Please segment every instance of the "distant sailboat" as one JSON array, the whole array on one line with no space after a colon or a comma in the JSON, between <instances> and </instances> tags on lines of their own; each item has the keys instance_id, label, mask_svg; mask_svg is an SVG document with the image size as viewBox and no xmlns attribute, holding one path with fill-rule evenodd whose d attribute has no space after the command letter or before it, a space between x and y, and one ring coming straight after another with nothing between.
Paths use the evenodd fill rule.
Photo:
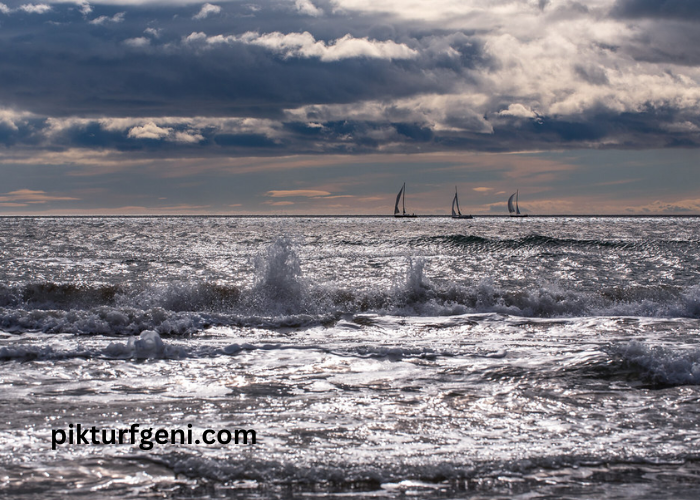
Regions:
<instances>
[{"instance_id":1,"label":"distant sailboat","mask_svg":"<svg viewBox=\"0 0 700 500\"><path fill-rule=\"evenodd\" d=\"M407 214L405 210L405 182L402 187L397 196L396 200L394 213L394 217L399 218L414 218L417 216L414 214ZM399 210L399 204L400 200L402 203L402 210Z\"/></svg>"},{"instance_id":2,"label":"distant sailboat","mask_svg":"<svg viewBox=\"0 0 700 500\"><path fill-rule=\"evenodd\" d=\"M518 200L518 190L516 190L516 193L512 194L508 200L508 208L511 217L527 217L527 214L523 214L519 211Z\"/></svg>"},{"instance_id":3,"label":"distant sailboat","mask_svg":"<svg viewBox=\"0 0 700 500\"><path fill-rule=\"evenodd\" d=\"M455 195L452 202L452 219L471 219L474 218L470 215L462 215L460 209L458 199L457 191L457 187L455 185ZM455 210L456 207L456 212Z\"/></svg>"}]
</instances>

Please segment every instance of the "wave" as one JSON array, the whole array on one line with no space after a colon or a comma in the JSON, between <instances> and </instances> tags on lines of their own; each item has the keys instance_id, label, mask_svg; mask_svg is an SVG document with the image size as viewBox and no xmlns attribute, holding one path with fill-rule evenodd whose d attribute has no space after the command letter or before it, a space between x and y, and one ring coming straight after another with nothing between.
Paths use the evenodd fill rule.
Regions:
<instances>
[{"instance_id":1,"label":"wave","mask_svg":"<svg viewBox=\"0 0 700 500\"><path fill-rule=\"evenodd\" d=\"M147 358L166 359L182 358L187 356L186 350L180 347L165 344L158 333L152 330L144 330L138 338L130 337L126 343L112 342L105 348L96 350L77 348L73 350L65 350L57 351L51 346L19 345L3 346L0 350L0 360L6 361L58 360L77 358L86 358L147 359Z\"/></svg>"},{"instance_id":2,"label":"wave","mask_svg":"<svg viewBox=\"0 0 700 500\"><path fill-rule=\"evenodd\" d=\"M651 248L662 247L666 248L676 247L699 246L700 242L691 240L667 240L663 241L653 240L640 241L636 240L627 240L559 238L533 234L520 238L491 238L469 235L457 234L453 235L446 235L414 238L413 243L418 246L436 244L467 249L471 248L479 251L490 250L494 251L507 249L511 250L530 249L538 247L544 249L570 248L591 249L608 249L647 250Z\"/></svg>"},{"instance_id":3,"label":"wave","mask_svg":"<svg viewBox=\"0 0 700 500\"><path fill-rule=\"evenodd\" d=\"M436 350L432 348L371 346L363 345L340 348L317 344L279 343L267 344L235 343L227 345L193 344L181 341L175 342L169 340L165 341L156 330L144 330L137 336L129 336L126 342L112 341L104 348L85 348L80 344L68 349L61 347L56 350L55 345L36 345L17 342L0 347L0 361L60 360L78 358L91 359L95 358L116 359L165 359L198 358L222 356L234 356L247 351L312 350L343 357L382 359L393 361L399 361L405 357L433 360L440 356L453 357L459 354L449 350ZM503 350L494 352L467 353L470 356L497 358L506 356L506 352Z\"/></svg>"},{"instance_id":4,"label":"wave","mask_svg":"<svg viewBox=\"0 0 700 500\"><path fill-rule=\"evenodd\" d=\"M598 496L609 487L611 497L620 485L629 486L648 483L647 475L658 477L658 493L678 492L687 494L697 489L697 454L675 455L665 457L575 456L557 455L527 458L509 461L430 461L410 464L377 462L370 464L338 462L334 460L318 463L304 464L275 460L253 459L213 459L185 453L173 453L147 459L165 466L176 473L192 479L204 479L217 482L253 481L269 494L277 487L281 489L293 487L295 491L311 491L316 494L352 492L353 496L364 491L378 491L383 498L405 497L406 490L425 498L463 497L481 493L488 496L509 497L519 493L538 493L542 496L554 498L561 497L561 491L584 493L580 497ZM644 470L645 478L640 478L640 469ZM667 495L651 495L662 499Z\"/></svg>"},{"instance_id":5,"label":"wave","mask_svg":"<svg viewBox=\"0 0 700 500\"><path fill-rule=\"evenodd\" d=\"M626 366L637 372L641 379L657 386L700 385L700 348L674 349L661 346L650 346L638 341L631 341L625 346L618 348L618 352L622 357Z\"/></svg>"},{"instance_id":6,"label":"wave","mask_svg":"<svg viewBox=\"0 0 700 500\"><path fill-rule=\"evenodd\" d=\"M542 318L596 316L628 316L700 318L700 287L624 287L587 291L565 288L558 284L545 282L514 290L502 288L487 280L476 283L469 282L432 281L425 275L426 263L422 258L409 258L404 271L391 286L382 289L312 283L303 275L293 240L283 237L276 240L255 258L255 278L251 285L181 282L153 285L140 289L131 286L70 284L48 282L0 287L0 329L7 332L40 331L50 333L109 334L137 335L146 330L153 330L161 334L191 334L211 326L258 326L276 328L333 323L344 315L363 313L406 316L445 316L475 313L498 313L516 316Z\"/></svg>"}]
</instances>

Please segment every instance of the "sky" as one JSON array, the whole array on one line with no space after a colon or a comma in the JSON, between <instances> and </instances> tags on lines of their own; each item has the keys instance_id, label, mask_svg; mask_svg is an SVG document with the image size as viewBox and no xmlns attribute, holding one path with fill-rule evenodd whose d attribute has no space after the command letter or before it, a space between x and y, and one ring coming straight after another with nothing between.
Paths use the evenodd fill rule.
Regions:
<instances>
[{"instance_id":1,"label":"sky","mask_svg":"<svg viewBox=\"0 0 700 500\"><path fill-rule=\"evenodd\" d=\"M0 5L0 215L181 214L392 214L395 197L405 181L407 211L419 214L448 214L456 187L464 213L507 215L506 198L518 189L521 211L531 214L700 214L700 2L693 0L285 0L196 2L187 0L49 0L39 3L5 0Z\"/></svg>"}]
</instances>

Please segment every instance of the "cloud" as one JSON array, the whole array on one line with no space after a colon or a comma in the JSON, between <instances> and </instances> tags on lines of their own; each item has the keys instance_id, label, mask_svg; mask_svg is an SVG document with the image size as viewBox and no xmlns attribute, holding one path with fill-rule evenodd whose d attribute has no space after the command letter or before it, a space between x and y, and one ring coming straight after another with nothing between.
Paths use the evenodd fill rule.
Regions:
<instances>
[{"instance_id":1,"label":"cloud","mask_svg":"<svg viewBox=\"0 0 700 500\"><path fill-rule=\"evenodd\" d=\"M52 10L52 6L45 4L24 4L17 9L27 13L36 14L43 14L48 12Z\"/></svg>"},{"instance_id":2,"label":"cloud","mask_svg":"<svg viewBox=\"0 0 700 500\"><path fill-rule=\"evenodd\" d=\"M266 195L274 198L281 197L318 197L329 196L331 193L327 191L319 190L273 190L267 192Z\"/></svg>"},{"instance_id":3,"label":"cloud","mask_svg":"<svg viewBox=\"0 0 700 500\"><path fill-rule=\"evenodd\" d=\"M119 13L115 14L111 17L103 15L89 21L90 24L97 25L102 25L108 23L120 23L124 22L125 17L126 13L124 11Z\"/></svg>"},{"instance_id":4,"label":"cloud","mask_svg":"<svg viewBox=\"0 0 700 500\"><path fill-rule=\"evenodd\" d=\"M92 12L93 10L91 6L87 1L84 0L80 1L80 0L76 2L78 4L80 12L85 16L86 16Z\"/></svg>"},{"instance_id":5,"label":"cloud","mask_svg":"<svg viewBox=\"0 0 700 500\"><path fill-rule=\"evenodd\" d=\"M700 213L700 199L686 199L673 202L668 202L657 200L651 203L645 205L628 207L627 211L634 213L659 214L677 214Z\"/></svg>"},{"instance_id":6,"label":"cloud","mask_svg":"<svg viewBox=\"0 0 700 500\"><path fill-rule=\"evenodd\" d=\"M186 132L181 132L179 131L174 133L172 140L176 142L183 143L187 143L192 144L200 142L204 140L204 136L200 134L196 133Z\"/></svg>"},{"instance_id":7,"label":"cloud","mask_svg":"<svg viewBox=\"0 0 700 500\"><path fill-rule=\"evenodd\" d=\"M154 38L160 38L161 31L162 30L150 27L144 30L144 34L148 35Z\"/></svg>"},{"instance_id":8,"label":"cloud","mask_svg":"<svg viewBox=\"0 0 700 500\"><path fill-rule=\"evenodd\" d=\"M295 6L300 13L308 15L313 17L317 17L323 15L323 10L318 8L309 0L295 0Z\"/></svg>"},{"instance_id":9,"label":"cloud","mask_svg":"<svg viewBox=\"0 0 700 500\"><path fill-rule=\"evenodd\" d=\"M0 195L0 202L4 202L2 206L22 206L30 204L44 204L53 201L67 201L78 200L78 198L73 197L49 195L44 191L38 190L20 189Z\"/></svg>"},{"instance_id":10,"label":"cloud","mask_svg":"<svg viewBox=\"0 0 700 500\"><path fill-rule=\"evenodd\" d=\"M191 130L177 130L172 127L159 126L153 121L148 121L142 125L130 127L126 137L133 139L165 140L178 143L189 144L195 144L205 139L203 135ZM121 120L103 121L106 130L121 131L135 120ZM173 120L173 124L181 126L183 122L182 120Z\"/></svg>"},{"instance_id":11,"label":"cloud","mask_svg":"<svg viewBox=\"0 0 700 500\"><path fill-rule=\"evenodd\" d=\"M172 130L171 128L163 128L158 126L153 122L148 122L142 126L134 127L129 130L128 135L129 138L142 139L150 139L157 140L166 138L171 134Z\"/></svg>"},{"instance_id":12,"label":"cloud","mask_svg":"<svg viewBox=\"0 0 700 500\"><path fill-rule=\"evenodd\" d=\"M511 116L521 118L537 118L537 114L529 108L518 103L513 103L508 106L508 108L497 113L500 116Z\"/></svg>"},{"instance_id":13,"label":"cloud","mask_svg":"<svg viewBox=\"0 0 700 500\"><path fill-rule=\"evenodd\" d=\"M381 59L410 59L416 57L419 53L404 44L400 44L393 41L380 42L366 38L355 38L348 34L341 38L327 44L322 41L317 41L309 32L284 34L276 32L260 35L254 32L249 32L242 35L238 40L243 43L260 46L281 54L285 57L318 57L321 61L328 62L337 61L350 58L363 57Z\"/></svg>"},{"instance_id":14,"label":"cloud","mask_svg":"<svg viewBox=\"0 0 700 500\"><path fill-rule=\"evenodd\" d=\"M695 0L617 0L612 10L613 14L625 18L637 18L641 17L660 18L675 18L685 20L695 20L700 19L700 4Z\"/></svg>"},{"instance_id":15,"label":"cloud","mask_svg":"<svg viewBox=\"0 0 700 500\"><path fill-rule=\"evenodd\" d=\"M8 6L3 3L0 3L0 12L4 14L8 14L12 11L11 10Z\"/></svg>"},{"instance_id":16,"label":"cloud","mask_svg":"<svg viewBox=\"0 0 700 500\"><path fill-rule=\"evenodd\" d=\"M493 190L493 188L487 187L476 187L472 190L479 192L483 192L485 193Z\"/></svg>"},{"instance_id":17,"label":"cloud","mask_svg":"<svg viewBox=\"0 0 700 500\"><path fill-rule=\"evenodd\" d=\"M308 32L284 34L280 32L260 34L256 32L247 32L239 36L232 35L228 36L218 35L209 37L200 32L194 32L184 38L185 43L204 42L211 46L222 44L240 43L250 45L259 46L281 55L285 58L297 57L302 58L317 58L324 62L333 62L345 59L362 57L388 60L409 59L417 57L418 52L404 44L397 43L393 41L378 41L367 38L355 38L349 34L328 43L316 40L313 35Z\"/></svg>"},{"instance_id":18,"label":"cloud","mask_svg":"<svg viewBox=\"0 0 700 500\"><path fill-rule=\"evenodd\" d=\"M141 48L149 46L151 42L150 38L142 37L137 37L124 40L124 44L130 47L135 48Z\"/></svg>"},{"instance_id":19,"label":"cloud","mask_svg":"<svg viewBox=\"0 0 700 500\"><path fill-rule=\"evenodd\" d=\"M1 72L13 75L0 86L0 100L8 109L0 110L0 140L4 154L25 148L39 155L46 151L92 149L127 152L135 157L192 155L197 147L203 157L256 153L260 155L406 153L449 151L522 151L526 150L684 148L700 148L700 35L693 17L693 1L592 0L584 4L570 1L438 0L430 4L385 0L259 1L253 18L250 5L228 1L224 7L233 25L224 21L221 6L190 1L173 2L112 0L93 4L92 22L84 22L89 2L45 2L65 25L48 25L42 16L18 16L19 1L4 9ZM94 27L119 23L118 34ZM194 12L209 14L192 21ZM46 61L37 72L35 60Z\"/></svg>"},{"instance_id":20,"label":"cloud","mask_svg":"<svg viewBox=\"0 0 700 500\"><path fill-rule=\"evenodd\" d=\"M424 137L430 139L432 132L452 132L467 131L482 134L493 133L492 125L485 119L479 107L480 97L457 94L451 95L426 94L415 97L385 101L367 101L344 105L325 105L307 106L287 111L288 119L309 122L333 122L347 120L362 122L383 123L405 137L413 138L421 136L421 130ZM411 124L418 129L407 127L396 129L393 124L397 122Z\"/></svg>"},{"instance_id":21,"label":"cloud","mask_svg":"<svg viewBox=\"0 0 700 500\"><path fill-rule=\"evenodd\" d=\"M198 20L203 20L213 15L218 15L222 10L220 6L214 5L209 3L205 3L201 8L199 12L191 18Z\"/></svg>"}]
</instances>

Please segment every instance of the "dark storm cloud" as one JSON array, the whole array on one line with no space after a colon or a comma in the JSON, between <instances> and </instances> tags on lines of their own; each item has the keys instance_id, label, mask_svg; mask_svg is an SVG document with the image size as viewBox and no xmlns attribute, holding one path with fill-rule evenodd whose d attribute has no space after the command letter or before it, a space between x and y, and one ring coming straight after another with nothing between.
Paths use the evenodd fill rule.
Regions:
<instances>
[{"instance_id":1,"label":"dark storm cloud","mask_svg":"<svg viewBox=\"0 0 700 500\"><path fill-rule=\"evenodd\" d=\"M52 24L47 23L48 15L6 15L0 47L5 56L0 63L0 103L42 115L135 116L274 116L286 108L315 103L332 103L405 96L421 92L447 90L458 75L443 75L444 79L437 81L424 75L421 61L392 61L384 59L354 58L325 62L315 58L286 58L263 47L241 43L227 43L216 46L198 47L183 43L183 39L197 30L204 30L211 35L247 32L251 30L281 32L304 32L306 17L291 16L295 23L275 9L256 12L255 17L237 17L235 10L246 9L238 4L225 4L226 14L195 21L188 17L197 10L192 6L128 8L124 6L95 7L87 18L73 6L53 5L50 16ZM347 28L331 23L316 39L326 36L331 41L348 34ZM469 66L479 59L478 46L457 48ZM90 19L111 18L125 12L121 21L91 24ZM372 27L356 31L353 36L362 38Z\"/></svg>"},{"instance_id":2,"label":"dark storm cloud","mask_svg":"<svg viewBox=\"0 0 700 500\"><path fill-rule=\"evenodd\" d=\"M695 0L617 0L613 10L613 14L621 17L636 18L642 17L657 18L673 18L683 20L700 20L700 3Z\"/></svg>"},{"instance_id":3,"label":"dark storm cloud","mask_svg":"<svg viewBox=\"0 0 700 500\"><path fill-rule=\"evenodd\" d=\"M661 20L652 22L655 29L639 33L631 38L624 51L636 60L658 64L670 64L694 67L700 66L700 31L697 23L690 23L678 20Z\"/></svg>"},{"instance_id":4,"label":"dark storm cloud","mask_svg":"<svg viewBox=\"0 0 700 500\"><path fill-rule=\"evenodd\" d=\"M0 144L10 148L119 150L142 156L398 152L439 151L452 148L485 151L590 147L696 147L700 139L699 87L694 71L700 60L700 37L690 24L675 19L698 19L696 2L599 1L586 4L565 0L496 3L501 10L489 11L482 2L465 1L456 14L454 2L437 1L420 13L398 2L286 1L199 3L115 2L110 4L67 3L33 4L5 1L0 8Z\"/></svg>"}]
</instances>

